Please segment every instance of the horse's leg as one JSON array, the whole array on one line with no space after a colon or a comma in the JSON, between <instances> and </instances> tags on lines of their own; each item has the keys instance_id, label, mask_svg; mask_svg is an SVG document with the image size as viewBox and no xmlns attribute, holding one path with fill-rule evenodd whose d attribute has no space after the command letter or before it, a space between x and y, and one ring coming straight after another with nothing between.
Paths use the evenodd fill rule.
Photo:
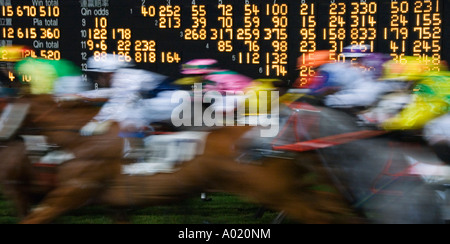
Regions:
<instances>
[{"instance_id":1,"label":"horse's leg","mask_svg":"<svg viewBox=\"0 0 450 244\"><path fill-rule=\"evenodd\" d=\"M266 204L274 209L281 211L287 216L302 222L316 224L341 223L362 223L361 219L351 208L346 201L332 185L319 179L312 184L303 179L290 179L287 177L285 182L282 178L277 178L280 182L273 187L259 193L256 197ZM298 182L296 186L292 185L293 182Z\"/></svg>"},{"instance_id":2,"label":"horse's leg","mask_svg":"<svg viewBox=\"0 0 450 244\"><path fill-rule=\"evenodd\" d=\"M84 161L79 159L68 162L66 165L63 165L59 177L58 187L49 193L44 199L21 223L24 224L40 224L49 223L61 215L67 212L81 207L88 204L91 199L92 201L107 184L107 181L111 179L115 176L117 165L114 161L112 162L98 160ZM120 162L119 167L120 170Z\"/></svg>"},{"instance_id":3,"label":"horse's leg","mask_svg":"<svg viewBox=\"0 0 450 244\"><path fill-rule=\"evenodd\" d=\"M289 186L282 183L278 185L276 183L274 188L259 189L252 194L254 199L271 209L281 211L291 218L295 219L301 222L310 223L319 223L317 224L333 223L334 219L331 213L332 212L325 209L332 206L325 206L321 203L321 199L315 196L315 193L305 192L307 191L295 192L295 189L289 189ZM256 189L260 186L255 185L251 187ZM333 202L330 202L330 204L337 205Z\"/></svg>"},{"instance_id":4,"label":"horse's leg","mask_svg":"<svg viewBox=\"0 0 450 244\"><path fill-rule=\"evenodd\" d=\"M20 185L13 185L9 186L5 186L5 193L14 203L14 205L16 209L18 217L21 219L26 218L24 217L28 215L31 205L31 201L29 196L30 195L26 193L26 186Z\"/></svg>"},{"instance_id":5,"label":"horse's leg","mask_svg":"<svg viewBox=\"0 0 450 244\"><path fill-rule=\"evenodd\" d=\"M310 158L303 154L302 161L299 165L290 160L276 159L268 160L261 166L244 165L242 164L238 165L232 162L216 164L216 168L220 168L222 174L215 177L215 183L218 184L217 188L243 196L267 207L274 210L283 211L289 217L305 223L332 223L357 222L358 218L352 211L345 200L318 168L313 166L318 164L313 162L314 158Z\"/></svg>"},{"instance_id":6,"label":"horse's leg","mask_svg":"<svg viewBox=\"0 0 450 244\"><path fill-rule=\"evenodd\" d=\"M0 170L0 178L2 182L5 195L13 201L19 217L22 218L26 216L30 208L30 198L27 189L30 178L30 168L31 166L25 153L26 151L24 144L21 142L14 142L2 151L1 156L3 161Z\"/></svg>"},{"instance_id":7,"label":"horse's leg","mask_svg":"<svg viewBox=\"0 0 450 244\"><path fill-rule=\"evenodd\" d=\"M25 219L21 221L21 224L44 224L49 223L56 218L64 213L68 211L76 208L82 206L85 199L85 194L89 192L85 190L81 194L80 188L76 187L61 187L53 191L35 208L31 212ZM68 197L68 195L74 196L74 198ZM77 198L82 197L84 198Z\"/></svg>"},{"instance_id":8,"label":"horse's leg","mask_svg":"<svg viewBox=\"0 0 450 244\"><path fill-rule=\"evenodd\" d=\"M277 220L281 216L287 216L288 218L295 219L301 222L312 224L348 223L361 223L359 218L355 214L350 211L348 207L342 204L340 199L330 199L334 196L315 196L315 193L305 193L301 194L286 194L281 198L274 202L274 198L270 199L264 199L265 203L275 209L282 210L282 215L277 216ZM327 200L323 200L322 198L327 198ZM326 205L327 202L330 205Z\"/></svg>"}]
</instances>

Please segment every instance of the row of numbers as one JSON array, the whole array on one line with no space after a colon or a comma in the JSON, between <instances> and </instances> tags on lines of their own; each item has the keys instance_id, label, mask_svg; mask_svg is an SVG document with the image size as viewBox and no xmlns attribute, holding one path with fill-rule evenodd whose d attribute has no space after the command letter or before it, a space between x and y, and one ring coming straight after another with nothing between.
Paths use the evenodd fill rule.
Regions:
<instances>
[{"instance_id":1,"label":"row of numbers","mask_svg":"<svg viewBox=\"0 0 450 244\"><path fill-rule=\"evenodd\" d=\"M181 28L181 7L177 5L174 6L170 5L163 5L159 7L158 12L155 6L149 6L141 5L141 16L153 18L158 17L155 21L155 25L162 29L177 29Z\"/></svg>"},{"instance_id":2,"label":"row of numbers","mask_svg":"<svg viewBox=\"0 0 450 244\"><path fill-rule=\"evenodd\" d=\"M424 64L429 65L431 70L440 70L441 58L440 52L441 50L441 39L442 29L441 25L442 21L439 11L439 0L433 1L414 1L414 20L413 31L417 37L413 44L413 54L418 60Z\"/></svg>"},{"instance_id":3,"label":"row of numbers","mask_svg":"<svg viewBox=\"0 0 450 244\"><path fill-rule=\"evenodd\" d=\"M18 6L15 8L12 6L2 6L1 8L2 16L9 17L43 17L41 18L48 17L59 17L60 15L60 8L57 6L28 6L24 5L26 6Z\"/></svg>"},{"instance_id":4,"label":"row of numbers","mask_svg":"<svg viewBox=\"0 0 450 244\"><path fill-rule=\"evenodd\" d=\"M310 64L306 62L307 58L314 53L317 49L317 45L316 41L317 37L316 30L317 25L316 18L316 7L315 3L306 3L306 2L301 5L300 10L300 15L301 23L300 34L301 38L300 47L300 54L301 58L300 63L300 67L296 67L299 69L299 77L293 87L302 87L306 85L310 82L311 77L313 77L315 73Z\"/></svg>"}]
</instances>

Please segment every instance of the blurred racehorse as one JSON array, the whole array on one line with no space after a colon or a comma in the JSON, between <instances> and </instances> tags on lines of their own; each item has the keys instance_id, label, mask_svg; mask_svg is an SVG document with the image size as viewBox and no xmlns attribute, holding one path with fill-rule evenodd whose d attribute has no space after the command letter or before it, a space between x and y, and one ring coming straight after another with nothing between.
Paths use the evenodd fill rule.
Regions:
<instances>
[{"instance_id":1,"label":"blurred racehorse","mask_svg":"<svg viewBox=\"0 0 450 244\"><path fill-rule=\"evenodd\" d=\"M78 160L83 161L80 165L80 169L88 163L93 163L89 167L94 173L96 167L105 160L112 161L117 160L121 155L119 150L115 150L107 151L113 148L121 148L122 142L117 138L118 128L113 127L108 134L95 137L82 137L79 133L80 128L90 121L98 112L100 108L96 103L82 100L73 102L56 103L51 95L28 95L20 98L16 98L9 102L20 104L29 104L30 108L27 116L21 128L17 133L17 137L3 144L5 148L1 151L2 159L0 166L0 178L3 184L3 189L15 202L18 209L18 213L22 217L27 215L30 205L35 196L39 199L55 188L53 185L41 182L40 172L32 163L27 154L27 149L20 135L40 135L47 136L48 145L56 145L60 148L73 153ZM64 172L61 166L54 169L55 173Z\"/></svg>"},{"instance_id":2,"label":"blurred racehorse","mask_svg":"<svg viewBox=\"0 0 450 244\"><path fill-rule=\"evenodd\" d=\"M330 181L315 152L296 154L292 157L258 157L251 163L243 163L236 160L245 152L237 146L243 136L250 131L252 127L227 127L214 129L208 136L204 153L192 160L179 165L174 173L163 173L152 175L122 175L123 158L123 141L119 136L119 126L114 124L106 135L87 137L81 137L78 131L96 115L100 108L84 100L62 103L56 103L50 95L20 97L16 102L31 104L30 111L18 135L46 135L50 144L54 144L64 150L74 154L75 158L59 166L56 171L55 185L41 185L36 180L36 169L30 161L23 142L18 139L8 142L1 153L0 174L5 192L14 200L23 219L21 223L29 224L48 223L69 211L91 204L100 204L118 208L148 206L175 202L208 191L220 191L238 195L252 202L260 204L274 210L284 211L288 216L302 223L353 223L361 221ZM41 196L39 204L30 211L31 198L35 195Z\"/></svg>"}]
</instances>

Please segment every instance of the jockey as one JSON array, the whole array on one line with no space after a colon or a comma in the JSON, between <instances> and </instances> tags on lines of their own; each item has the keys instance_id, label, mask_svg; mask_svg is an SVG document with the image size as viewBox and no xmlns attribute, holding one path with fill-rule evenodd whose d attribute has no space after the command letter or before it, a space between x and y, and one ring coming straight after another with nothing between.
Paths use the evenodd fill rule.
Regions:
<instances>
[{"instance_id":1,"label":"jockey","mask_svg":"<svg viewBox=\"0 0 450 244\"><path fill-rule=\"evenodd\" d=\"M368 107L374 104L383 93L390 89L386 84L377 81L373 72L365 72L366 67L363 66L363 60L368 58L370 54L370 46L366 45L354 45L344 48L343 54L348 60L342 63L333 63L323 65L320 69L321 74L323 75L328 85L337 89L336 93L325 96L325 105L329 107L345 109L354 108Z\"/></svg>"},{"instance_id":2,"label":"jockey","mask_svg":"<svg viewBox=\"0 0 450 244\"><path fill-rule=\"evenodd\" d=\"M180 85L188 85L190 86L196 83L203 83L205 76L213 72L219 71L218 61L214 59L195 59L189 61L182 65L181 74L186 76L176 81L175 80L175 84Z\"/></svg>"},{"instance_id":3,"label":"jockey","mask_svg":"<svg viewBox=\"0 0 450 244\"><path fill-rule=\"evenodd\" d=\"M64 101L77 99L74 94L88 89L87 83L82 80L80 68L68 60L50 60L39 58L28 57L16 63L14 67L14 71L20 79L25 80L29 83L29 92L24 93L25 97L39 97L38 103L47 104L51 104L59 106L59 101ZM47 154L42 160L49 160L53 162L61 162L52 160L61 156L60 159L66 158L68 154L62 151L53 151L54 148L47 143L47 137L43 135L35 135L21 135L25 142L27 150L32 153ZM7 132L3 129L10 127L11 122L14 121L16 126L22 125L18 120L25 117L28 113L29 108L34 104L19 104L8 104L8 111L14 118L0 119L0 136L2 139ZM42 113L42 118L47 117L48 112L36 110L32 112ZM18 106L27 105L23 108Z\"/></svg>"},{"instance_id":4,"label":"jockey","mask_svg":"<svg viewBox=\"0 0 450 244\"><path fill-rule=\"evenodd\" d=\"M124 61L122 56L109 54L99 57L90 57L87 63L88 70L94 78L96 85L96 90L81 93L78 95L92 99L99 99L107 102L103 105L102 109L92 121L82 128L81 135L88 136L106 133L113 121L119 122L123 131L128 132L139 132L149 125L148 115L142 107L146 103L142 101L141 96L142 91L149 91L158 87L167 77L148 71L133 69L131 62Z\"/></svg>"},{"instance_id":5,"label":"jockey","mask_svg":"<svg viewBox=\"0 0 450 244\"><path fill-rule=\"evenodd\" d=\"M371 77L375 79L379 79L382 77L384 69L384 65L385 63L390 61L391 57L388 55L380 53L369 53L366 57L362 57L360 62L362 66L366 68L366 72L368 72Z\"/></svg>"},{"instance_id":6,"label":"jockey","mask_svg":"<svg viewBox=\"0 0 450 244\"><path fill-rule=\"evenodd\" d=\"M185 90L190 92L192 101L198 103L203 104L203 86L205 82L205 76L213 72L221 70L218 65L218 61L214 59L194 59L182 64L180 72L184 77L179 79L174 82L174 84L180 86L181 89ZM202 90L197 90L198 92L193 92L197 89L201 88L196 86L198 84L202 84ZM201 121L203 118L194 118L194 117L190 119Z\"/></svg>"},{"instance_id":7,"label":"jockey","mask_svg":"<svg viewBox=\"0 0 450 244\"><path fill-rule=\"evenodd\" d=\"M252 113L257 113L258 115L263 114L270 114L273 109L271 105L274 99L279 99L279 97L272 97L272 91L278 91L282 90L278 86L283 83L281 80L275 79L255 79L250 86L245 87L245 92L253 95L247 97L246 103L245 105L248 110L249 111L245 111L246 115L252 115ZM266 108L266 111L261 111L261 106ZM280 96L284 94L279 94L278 94ZM282 93L285 91L280 91ZM262 104L265 103L266 105Z\"/></svg>"},{"instance_id":8,"label":"jockey","mask_svg":"<svg viewBox=\"0 0 450 244\"><path fill-rule=\"evenodd\" d=\"M450 91L450 83L449 72L445 71L435 72L437 71L429 72L426 71L426 66L422 64L422 69L416 65L416 69L408 68L410 72L407 79L412 80L416 80L412 96L412 102L407 105L401 112L394 117L385 121L380 125L386 130L421 130L428 122L445 114L449 111L450 101L449 97Z\"/></svg>"},{"instance_id":9,"label":"jockey","mask_svg":"<svg viewBox=\"0 0 450 244\"><path fill-rule=\"evenodd\" d=\"M311 53L307 53L298 58L297 63L297 70L301 71L300 77L296 81L293 86L294 88L311 89L311 94L315 94L326 93L321 89L327 89L328 85L326 83L328 80L324 78L321 74L319 69L321 66L331 62L330 57L331 52L327 50L322 50Z\"/></svg>"},{"instance_id":10,"label":"jockey","mask_svg":"<svg viewBox=\"0 0 450 244\"><path fill-rule=\"evenodd\" d=\"M415 98L414 102L404 110L410 110L409 115L416 116L409 119L409 123L398 128L404 129L407 125L409 130L410 126L419 127L422 123L426 123L423 129L423 134L424 138L428 144L434 151L440 160L446 164L445 166L439 165L434 165L423 163L418 163L415 167L420 174L431 176L434 183L448 183L450 179L450 90L450 73L443 66L440 72L433 72L425 78L423 82L421 81L415 89ZM419 108L414 115L413 108ZM401 114L404 116L408 114Z\"/></svg>"},{"instance_id":11,"label":"jockey","mask_svg":"<svg viewBox=\"0 0 450 244\"><path fill-rule=\"evenodd\" d=\"M15 69L17 74L26 76L30 85L30 93L34 95L47 94L55 94L56 97L61 96L64 94L74 94L77 92L84 91L88 89L87 85L81 80L81 70L71 62L66 60L50 60L39 58L25 58L16 64Z\"/></svg>"},{"instance_id":12,"label":"jockey","mask_svg":"<svg viewBox=\"0 0 450 244\"><path fill-rule=\"evenodd\" d=\"M328 50L321 50L304 54L297 59L297 69L299 72L299 76L287 92L280 97L280 103L287 105L300 100L308 103L312 103L323 106L323 100L326 95L336 92L336 87L328 83L329 79L321 73L320 68L324 65L331 63L331 58L330 60L331 52Z\"/></svg>"},{"instance_id":13,"label":"jockey","mask_svg":"<svg viewBox=\"0 0 450 244\"><path fill-rule=\"evenodd\" d=\"M234 112L238 106L244 105L245 97L235 93L240 92L244 93L248 87L249 87L253 84L251 78L241 75L236 72L219 68L217 60L211 59L194 59L182 65L181 73L187 76L174 82L179 85L192 85L202 83L202 93L205 95L202 98L202 103L205 98L215 102L211 104L211 108L216 112L227 114L228 113L234 113ZM223 103L219 103L214 99L218 96L221 96ZM228 99L223 98L227 94ZM194 99L198 99L195 96Z\"/></svg>"},{"instance_id":14,"label":"jockey","mask_svg":"<svg viewBox=\"0 0 450 244\"><path fill-rule=\"evenodd\" d=\"M218 96L221 96L223 103L219 103L215 101L211 106L216 112L221 112L225 114L234 114L235 110L241 107L245 106L245 102L246 98L244 93L253 83L253 79L233 71L227 70L213 72L208 75L204 77L205 82L203 88L205 99L213 99Z\"/></svg>"},{"instance_id":15,"label":"jockey","mask_svg":"<svg viewBox=\"0 0 450 244\"><path fill-rule=\"evenodd\" d=\"M360 120L364 124L380 126L382 123L395 116L406 106L411 103L412 91L413 88L422 77L427 67L418 62L416 57L403 57L403 61L392 60L388 61L383 64L382 73L381 77L379 78L382 82L391 86L389 93L381 98L377 105L359 115Z\"/></svg>"}]
</instances>

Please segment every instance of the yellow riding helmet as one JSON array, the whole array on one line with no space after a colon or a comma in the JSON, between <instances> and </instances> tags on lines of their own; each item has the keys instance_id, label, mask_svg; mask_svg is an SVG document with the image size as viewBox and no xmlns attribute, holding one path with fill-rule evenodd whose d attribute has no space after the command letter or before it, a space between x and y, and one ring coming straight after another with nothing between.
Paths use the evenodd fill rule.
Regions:
<instances>
[{"instance_id":1,"label":"yellow riding helmet","mask_svg":"<svg viewBox=\"0 0 450 244\"><path fill-rule=\"evenodd\" d=\"M393 60L386 62L383 66L383 74L382 79L389 80L396 79L394 80L416 81L422 79L429 69L428 65L426 65L417 60L417 57L407 56L401 62Z\"/></svg>"},{"instance_id":2,"label":"yellow riding helmet","mask_svg":"<svg viewBox=\"0 0 450 244\"><path fill-rule=\"evenodd\" d=\"M53 91L54 83L58 77L58 70L51 64L59 61L40 59L30 58L26 58L16 64L15 70L17 74L26 75L30 78L29 85L30 83L30 92L35 95L44 94L51 94Z\"/></svg>"},{"instance_id":3,"label":"yellow riding helmet","mask_svg":"<svg viewBox=\"0 0 450 244\"><path fill-rule=\"evenodd\" d=\"M26 46L16 45L12 45L14 46L4 46L0 47L0 62L17 62L25 58L26 57L30 57L35 56L34 51L30 48Z\"/></svg>"},{"instance_id":4,"label":"yellow riding helmet","mask_svg":"<svg viewBox=\"0 0 450 244\"><path fill-rule=\"evenodd\" d=\"M252 84L245 89L245 92L254 92L255 96L248 96L245 104L248 111L247 115L257 115L255 114L251 114L250 111L258 111L257 114L259 114L260 102L266 102L267 113L271 113L271 106L273 99L278 99L278 97L272 97L271 91L277 90L274 83L283 82L278 79L257 79L252 82ZM263 94L260 92L265 92L264 94L266 95L265 100L259 95Z\"/></svg>"}]
</instances>

